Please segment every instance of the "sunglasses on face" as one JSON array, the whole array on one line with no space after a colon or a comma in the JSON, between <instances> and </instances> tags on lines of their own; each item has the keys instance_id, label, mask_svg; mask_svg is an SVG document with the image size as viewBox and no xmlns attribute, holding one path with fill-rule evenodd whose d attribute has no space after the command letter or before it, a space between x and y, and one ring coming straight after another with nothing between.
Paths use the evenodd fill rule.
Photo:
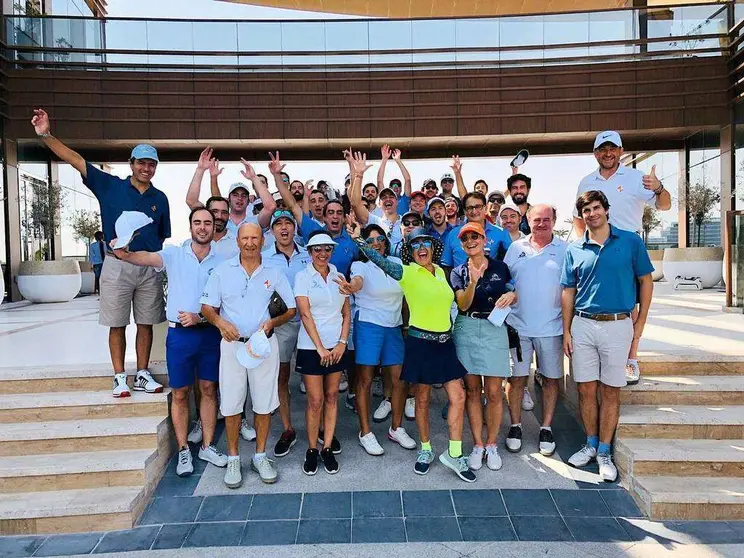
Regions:
<instances>
[{"instance_id":1,"label":"sunglasses on face","mask_svg":"<svg viewBox=\"0 0 744 558\"><path fill-rule=\"evenodd\" d=\"M403 226L408 227L414 226L412 227L420 226L420 221L414 220L403 220L402 222Z\"/></svg>"},{"instance_id":2,"label":"sunglasses on face","mask_svg":"<svg viewBox=\"0 0 744 558\"><path fill-rule=\"evenodd\" d=\"M366 239L366 243L370 245L378 242L383 243L386 239L383 235L379 235L374 237L369 237Z\"/></svg>"},{"instance_id":3,"label":"sunglasses on face","mask_svg":"<svg viewBox=\"0 0 744 558\"><path fill-rule=\"evenodd\" d=\"M478 204L476 205L466 206L465 209L466 212L479 211L483 209L484 208L484 204Z\"/></svg>"},{"instance_id":4,"label":"sunglasses on face","mask_svg":"<svg viewBox=\"0 0 744 558\"><path fill-rule=\"evenodd\" d=\"M323 252L327 253L331 253L333 250L333 246L323 245L321 246L314 246L312 247L312 251L317 254L319 254Z\"/></svg>"},{"instance_id":5,"label":"sunglasses on face","mask_svg":"<svg viewBox=\"0 0 744 558\"><path fill-rule=\"evenodd\" d=\"M428 184L422 188L425 190L431 190L429 189L437 190L438 188L436 185L432 184Z\"/></svg>"},{"instance_id":6,"label":"sunglasses on face","mask_svg":"<svg viewBox=\"0 0 744 558\"><path fill-rule=\"evenodd\" d=\"M505 200L502 198L493 197L488 200L490 203L503 204L504 204Z\"/></svg>"},{"instance_id":7,"label":"sunglasses on face","mask_svg":"<svg viewBox=\"0 0 744 558\"><path fill-rule=\"evenodd\" d=\"M478 233L466 233L461 237L461 241L463 242L468 241L473 241L482 238Z\"/></svg>"},{"instance_id":8,"label":"sunglasses on face","mask_svg":"<svg viewBox=\"0 0 744 558\"><path fill-rule=\"evenodd\" d=\"M417 250L421 249L422 247L426 249L431 249L433 244L432 241L428 240L423 240L425 241L415 241L411 243L411 247L414 251Z\"/></svg>"}]
</instances>

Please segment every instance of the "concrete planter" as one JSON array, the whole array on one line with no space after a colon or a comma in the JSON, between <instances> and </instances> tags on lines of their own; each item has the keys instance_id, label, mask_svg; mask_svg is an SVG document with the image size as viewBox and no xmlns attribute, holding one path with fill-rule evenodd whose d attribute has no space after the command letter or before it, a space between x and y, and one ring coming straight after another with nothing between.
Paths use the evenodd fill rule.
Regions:
<instances>
[{"instance_id":1,"label":"concrete planter","mask_svg":"<svg viewBox=\"0 0 744 558\"><path fill-rule=\"evenodd\" d=\"M654 270L652 273L652 277L653 281L660 281L664 276L662 264L663 261L664 249L656 249L654 250L647 250L652 264L653 264Z\"/></svg>"},{"instance_id":2,"label":"concrete planter","mask_svg":"<svg viewBox=\"0 0 744 558\"><path fill-rule=\"evenodd\" d=\"M88 261L84 262L78 261L81 272L81 276L82 284L80 292L82 294L93 294L95 289L95 276L93 270L93 266Z\"/></svg>"},{"instance_id":3,"label":"concrete planter","mask_svg":"<svg viewBox=\"0 0 744 558\"><path fill-rule=\"evenodd\" d=\"M42 261L20 262L17 284L22 296L29 301L37 303L67 302L73 299L81 290L82 280L79 264L74 260L62 260L58 261Z\"/></svg>"},{"instance_id":4,"label":"concrete planter","mask_svg":"<svg viewBox=\"0 0 744 558\"><path fill-rule=\"evenodd\" d=\"M668 248L664 250L663 261L663 274L667 281L674 282L675 277L679 276L688 277L700 277L704 288L710 288L720 283L722 279L723 251L722 247L694 247L692 248Z\"/></svg>"}]
</instances>

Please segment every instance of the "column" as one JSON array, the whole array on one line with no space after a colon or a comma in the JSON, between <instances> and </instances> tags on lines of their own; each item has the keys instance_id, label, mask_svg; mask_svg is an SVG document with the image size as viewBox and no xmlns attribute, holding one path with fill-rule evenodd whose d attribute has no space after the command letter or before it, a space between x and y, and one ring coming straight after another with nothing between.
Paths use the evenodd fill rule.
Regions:
<instances>
[{"instance_id":1,"label":"column","mask_svg":"<svg viewBox=\"0 0 744 558\"><path fill-rule=\"evenodd\" d=\"M15 280L17 276L19 265L22 259L21 252L21 240L20 236L21 228L20 202L19 187L20 182L18 168L17 143L12 140L4 139L4 157L5 163L3 171L5 180L7 219L6 231L7 239L8 276L9 282L6 287L10 301L17 301L21 299Z\"/></svg>"},{"instance_id":2,"label":"column","mask_svg":"<svg viewBox=\"0 0 744 558\"><path fill-rule=\"evenodd\" d=\"M688 247L688 220L685 196L678 193L678 248L684 248ZM686 188L689 178L689 154L686 146L679 150L679 168L678 172L679 180L679 188Z\"/></svg>"}]
</instances>

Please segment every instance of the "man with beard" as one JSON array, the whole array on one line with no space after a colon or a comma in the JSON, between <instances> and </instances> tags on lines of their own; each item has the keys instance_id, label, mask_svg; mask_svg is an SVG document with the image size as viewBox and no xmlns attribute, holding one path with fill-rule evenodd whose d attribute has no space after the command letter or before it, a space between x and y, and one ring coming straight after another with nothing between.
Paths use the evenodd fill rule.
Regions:
<instances>
[{"instance_id":1,"label":"man with beard","mask_svg":"<svg viewBox=\"0 0 744 558\"><path fill-rule=\"evenodd\" d=\"M434 197L438 195L438 187L435 180L431 178L427 178L423 183L421 190L425 196L427 202Z\"/></svg>"},{"instance_id":2,"label":"man with beard","mask_svg":"<svg viewBox=\"0 0 744 558\"><path fill-rule=\"evenodd\" d=\"M304 198L305 192L305 188L303 183L299 180L293 180L289 185L290 192L296 201L301 204Z\"/></svg>"},{"instance_id":3,"label":"man with beard","mask_svg":"<svg viewBox=\"0 0 744 558\"><path fill-rule=\"evenodd\" d=\"M200 313L200 297L210 275L223 258L216 253L212 244L214 233L214 220L211 212L203 207L195 207L189 217L191 240L177 247L169 246L157 252L140 251L131 252L126 248L114 250L114 255L121 260L130 264L166 270L169 281L166 314L170 326L166 340L166 360L170 387L172 391L171 417L179 450L176 472L178 476L190 476L194 470L191 452L187 442L189 415L189 392L197 380L201 394L199 405L203 436L198 457L219 467L226 467L227 457L213 445L217 411L216 388L219 379L220 335L219 330L208 323Z\"/></svg>"},{"instance_id":4,"label":"man with beard","mask_svg":"<svg viewBox=\"0 0 744 558\"><path fill-rule=\"evenodd\" d=\"M115 222L124 211L140 211L152 219L151 223L140 229L131 244L134 250L156 252L162 249L164 240L171 236L171 228L169 204L165 193L154 187L151 181L156 172L159 160L156 148L146 144L135 145L129 160L132 176L122 179L105 172L90 163L51 134L51 126L48 114L42 109L35 109L31 123L37 136L56 156L79 172L85 185L90 189L100 204L102 225L105 240L110 242L115 236ZM112 396L117 397L130 397L125 368L126 330L132 312L137 328L136 343L137 369L133 389L150 393L163 392L163 386L154 380L148 370L153 337L153 324L164 321L164 308L162 275L151 268L143 269L113 257L105 257L100 278L100 301L99 324L109 328L108 344L114 373Z\"/></svg>"},{"instance_id":5,"label":"man with beard","mask_svg":"<svg viewBox=\"0 0 744 558\"><path fill-rule=\"evenodd\" d=\"M501 225L499 217L500 210L505 202L505 198L502 192L498 191L492 191L488 196L488 213L487 217L490 223L496 225Z\"/></svg>"},{"instance_id":6,"label":"man with beard","mask_svg":"<svg viewBox=\"0 0 744 558\"><path fill-rule=\"evenodd\" d=\"M403 191L401 194L401 182L397 177L391 180L388 187L393 190L398 199L397 213L401 215L409 211L412 188L411 175L403 163L400 149L391 150L391 148L386 144L381 147L381 161L376 180L378 191L381 192L385 188L384 177L387 164L391 156L398 166L404 180L403 187ZM344 152L345 157L348 163L351 154L351 149Z\"/></svg>"},{"instance_id":7,"label":"man with beard","mask_svg":"<svg viewBox=\"0 0 744 558\"><path fill-rule=\"evenodd\" d=\"M445 199L454 195L452 192L455 184L454 178L452 174L447 172L442 175L440 182L440 186L442 191L441 198Z\"/></svg>"},{"instance_id":8,"label":"man with beard","mask_svg":"<svg viewBox=\"0 0 744 558\"><path fill-rule=\"evenodd\" d=\"M525 236L531 233L527 216L527 212L531 205L527 202L531 187L531 178L521 173L517 173L510 176L507 180L507 189L511 198L519 210L520 216L519 229Z\"/></svg>"},{"instance_id":9,"label":"man with beard","mask_svg":"<svg viewBox=\"0 0 744 558\"><path fill-rule=\"evenodd\" d=\"M583 178L577 190L577 199L585 192L593 190L602 192L607 198L612 210L609 217L610 224L614 227L641 234L644 205L648 205L662 211L669 210L671 206L671 196L656 175L654 164L649 175L645 175L640 170L620 165L620 160L624 152L620 135L614 131L603 131L596 136L594 144L594 154L599 166L597 170ZM627 383L631 385L637 384L640 379L640 369L637 358L639 340L634 339L630 349L626 366ZM574 214L574 226L578 236L584 234L586 227L585 222L575 209ZM638 315L635 308L632 315L634 321Z\"/></svg>"},{"instance_id":10,"label":"man with beard","mask_svg":"<svg viewBox=\"0 0 744 558\"><path fill-rule=\"evenodd\" d=\"M377 206L378 195L378 191L377 186L373 183L366 183L362 191L362 196L368 209L370 213L374 213L381 216L383 213L381 208ZM348 196L348 190L347 193Z\"/></svg>"},{"instance_id":11,"label":"man with beard","mask_svg":"<svg viewBox=\"0 0 744 558\"><path fill-rule=\"evenodd\" d=\"M427 210L431 221L427 228L427 233L434 238L439 240L444 243L448 235L454 226L447 222L445 205L445 201L440 196L430 199L427 205Z\"/></svg>"}]
</instances>

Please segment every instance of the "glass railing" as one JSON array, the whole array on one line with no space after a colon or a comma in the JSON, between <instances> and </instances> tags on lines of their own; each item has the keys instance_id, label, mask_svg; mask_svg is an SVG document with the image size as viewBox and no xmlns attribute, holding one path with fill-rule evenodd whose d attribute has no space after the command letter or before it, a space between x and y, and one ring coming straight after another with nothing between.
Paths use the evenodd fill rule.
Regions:
<instances>
[{"instance_id":1,"label":"glass railing","mask_svg":"<svg viewBox=\"0 0 744 558\"><path fill-rule=\"evenodd\" d=\"M216 21L113 19L6 17L8 59L27 65L48 63L66 68L186 71L243 71L340 70L411 69L565 64L572 63L602 63L621 56L625 60L637 57L720 56L726 45L728 3L559 14L504 17L402 20Z\"/></svg>"}]
</instances>

